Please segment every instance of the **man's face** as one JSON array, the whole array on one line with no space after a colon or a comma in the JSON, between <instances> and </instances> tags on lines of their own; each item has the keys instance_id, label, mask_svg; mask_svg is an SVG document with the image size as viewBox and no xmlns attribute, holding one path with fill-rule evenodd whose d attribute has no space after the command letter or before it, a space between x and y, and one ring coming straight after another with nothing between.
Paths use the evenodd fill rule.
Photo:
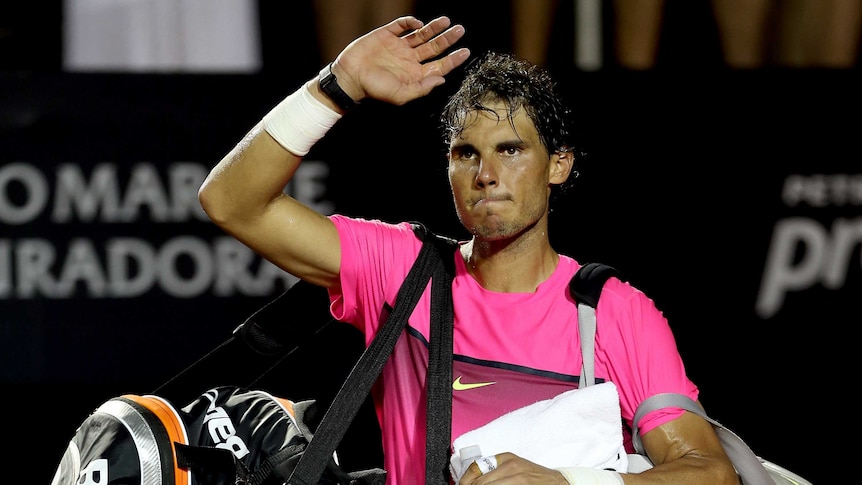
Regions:
<instances>
[{"instance_id":1,"label":"man's face","mask_svg":"<svg viewBox=\"0 0 862 485\"><path fill-rule=\"evenodd\" d=\"M550 190L550 158L533 124L524 109L519 109L511 120L507 116L507 106L501 102L493 105L497 115L480 110L468 114L462 136L450 140L448 174L458 216L462 224L475 236L489 240L497 240L515 236L541 222L546 223Z\"/></svg>"}]
</instances>

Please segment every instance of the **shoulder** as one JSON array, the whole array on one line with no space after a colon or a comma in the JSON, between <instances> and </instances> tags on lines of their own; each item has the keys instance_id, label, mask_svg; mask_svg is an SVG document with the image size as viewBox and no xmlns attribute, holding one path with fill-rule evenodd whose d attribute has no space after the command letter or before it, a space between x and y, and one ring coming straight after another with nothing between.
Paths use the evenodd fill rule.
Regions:
<instances>
[{"instance_id":1,"label":"shoulder","mask_svg":"<svg viewBox=\"0 0 862 485\"><path fill-rule=\"evenodd\" d=\"M602 298L614 304L627 304L636 303L640 304L646 302L652 304L652 300L642 291L620 276L612 276L607 280L603 289Z\"/></svg>"},{"instance_id":2,"label":"shoulder","mask_svg":"<svg viewBox=\"0 0 862 485\"><path fill-rule=\"evenodd\" d=\"M655 302L641 290L628 281L623 273L613 268L609 268L608 276L602 288L597 308L597 311L613 308L622 308L634 306L639 307L650 307L655 308ZM585 269L584 266L579 266L579 270Z\"/></svg>"},{"instance_id":3,"label":"shoulder","mask_svg":"<svg viewBox=\"0 0 862 485\"><path fill-rule=\"evenodd\" d=\"M625 333L633 332L637 334L659 331L663 332L668 329L667 321L663 313L657 306L652 298L628 281L622 272L608 278L603 287L596 308L596 314L606 321L616 322L617 326L626 328Z\"/></svg>"},{"instance_id":4,"label":"shoulder","mask_svg":"<svg viewBox=\"0 0 862 485\"><path fill-rule=\"evenodd\" d=\"M581 296L588 302L594 303L598 297L597 312L599 307L611 307L624 306L633 304L652 303L650 299L640 290L628 282L623 273L610 265L591 263L580 263L567 255L560 255L560 268L570 276L569 288L575 298Z\"/></svg>"},{"instance_id":5,"label":"shoulder","mask_svg":"<svg viewBox=\"0 0 862 485\"><path fill-rule=\"evenodd\" d=\"M339 282L337 288L330 289L333 302L333 314L338 319L351 322L366 331L372 330L383 305L392 301L421 248L422 244L409 222L389 223L378 220L355 218L339 215L330 215L331 219L338 231L341 248Z\"/></svg>"},{"instance_id":6,"label":"shoulder","mask_svg":"<svg viewBox=\"0 0 862 485\"><path fill-rule=\"evenodd\" d=\"M379 273L388 275L383 279L405 274L421 249L422 243L410 222L390 223L375 219L352 218L340 215L331 215L330 218L338 230L341 249L341 280L359 278L361 274Z\"/></svg>"},{"instance_id":7,"label":"shoulder","mask_svg":"<svg viewBox=\"0 0 862 485\"><path fill-rule=\"evenodd\" d=\"M392 223L386 222L376 219L355 218L336 214L329 216L339 233L343 247L355 244L375 244L400 246L421 243L411 223L406 222Z\"/></svg>"}]
</instances>

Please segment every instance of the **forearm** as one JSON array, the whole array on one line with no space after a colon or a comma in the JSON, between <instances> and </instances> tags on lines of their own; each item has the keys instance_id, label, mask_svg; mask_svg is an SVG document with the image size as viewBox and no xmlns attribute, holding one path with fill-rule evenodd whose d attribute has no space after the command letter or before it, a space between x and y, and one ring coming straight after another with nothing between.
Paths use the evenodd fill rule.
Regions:
<instances>
[{"instance_id":1,"label":"forearm","mask_svg":"<svg viewBox=\"0 0 862 485\"><path fill-rule=\"evenodd\" d=\"M681 416L657 427L642 435L642 443L648 455L655 466L640 474L624 475L626 485L661 483L738 485L739 481L735 470L711 424L693 413L684 412Z\"/></svg>"},{"instance_id":2,"label":"forearm","mask_svg":"<svg viewBox=\"0 0 862 485\"><path fill-rule=\"evenodd\" d=\"M266 212L271 204L283 197L283 189L293 176L302 158L341 116L332 107L331 101L324 102L325 97L317 90L317 82L313 80L305 84L270 111L212 170L201 187L199 194L202 206L208 215L215 223L231 232L233 225L249 221Z\"/></svg>"},{"instance_id":3,"label":"forearm","mask_svg":"<svg viewBox=\"0 0 862 485\"><path fill-rule=\"evenodd\" d=\"M739 480L732 466L717 459L707 457L687 456L657 466L638 474L620 474L626 485L663 484L667 483L699 485L704 483L719 485L739 485Z\"/></svg>"}]
</instances>

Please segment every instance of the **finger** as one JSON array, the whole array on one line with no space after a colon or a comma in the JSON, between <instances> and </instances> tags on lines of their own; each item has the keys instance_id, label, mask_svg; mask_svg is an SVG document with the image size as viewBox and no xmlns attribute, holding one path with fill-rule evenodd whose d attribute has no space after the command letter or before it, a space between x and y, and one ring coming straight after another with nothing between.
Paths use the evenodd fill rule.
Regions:
<instances>
[{"instance_id":1,"label":"finger","mask_svg":"<svg viewBox=\"0 0 862 485\"><path fill-rule=\"evenodd\" d=\"M460 485L469 485L474 482L477 478L481 476L482 474L478 466L475 461L470 464L461 477L460 482L459 480Z\"/></svg>"},{"instance_id":2,"label":"finger","mask_svg":"<svg viewBox=\"0 0 862 485\"><path fill-rule=\"evenodd\" d=\"M426 25L413 31L406 35L404 37L410 47L418 47L434 39L439 34L451 26L451 20L447 17L443 16L434 19Z\"/></svg>"},{"instance_id":3,"label":"finger","mask_svg":"<svg viewBox=\"0 0 862 485\"><path fill-rule=\"evenodd\" d=\"M404 16L396 19L389 23L385 27L389 32L397 36L401 36L408 32L415 32L422 28L424 24L422 21L412 16Z\"/></svg>"},{"instance_id":4,"label":"finger","mask_svg":"<svg viewBox=\"0 0 862 485\"><path fill-rule=\"evenodd\" d=\"M439 59L434 60L423 64L423 74L425 78L430 78L443 77L462 64L470 57L470 51L466 48L460 48Z\"/></svg>"},{"instance_id":5,"label":"finger","mask_svg":"<svg viewBox=\"0 0 862 485\"><path fill-rule=\"evenodd\" d=\"M416 47L414 51L417 58L420 62L438 57L447 51L451 47L455 45L465 34L465 30L463 26L459 25L455 25L441 34L427 42Z\"/></svg>"}]
</instances>

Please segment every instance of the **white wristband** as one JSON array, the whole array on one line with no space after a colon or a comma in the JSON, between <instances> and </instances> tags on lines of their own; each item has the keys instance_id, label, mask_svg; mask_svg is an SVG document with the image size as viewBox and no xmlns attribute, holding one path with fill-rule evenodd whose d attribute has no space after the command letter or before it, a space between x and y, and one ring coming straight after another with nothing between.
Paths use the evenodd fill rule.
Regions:
<instances>
[{"instance_id":1,"label":"white wristband","mask_svg":"<svg viewBox=\"0 0 862 485\"><path fill-rule=\"evenodd\" d=\"M570 485L624 485L624 482L620 474L614 471L590 468L586 467L564 467L557 469L564 477Z\"/></svg>"},{"instance_id":2,"label":"white wristband","mask_svg":"<svg viewBox=\"0 0 862 485\"><path fill-rule=\"evenodd\" d=\"M263 125L265 130L284 148L297 155L302 156L306 155L313 145L326 134L331 127L341 118L341 114L329 108L311 95L306 85L302 87L284 99L263 117Z\"/></svg>"}]
</instances>

